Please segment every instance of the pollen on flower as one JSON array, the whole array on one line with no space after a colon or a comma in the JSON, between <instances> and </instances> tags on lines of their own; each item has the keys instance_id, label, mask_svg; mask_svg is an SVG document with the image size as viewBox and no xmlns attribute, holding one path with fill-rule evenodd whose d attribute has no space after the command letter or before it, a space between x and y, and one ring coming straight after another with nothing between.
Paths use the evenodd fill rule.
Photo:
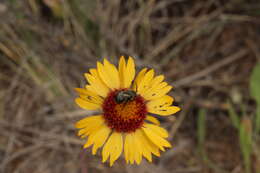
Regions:
<instances>
[{"instance_id":1,"label":"pollen on flower","mask_svg":"<svg viewBox=\"0 0 260 173\"><path fill-rule=\"evenodd\" d=\"M125 89L120 89L122 90L117 90L110 92L105 100L104 99L103 105L104 119L108 126L118 132L134 132L134 131L142 126L147 113L147 109L146 107L145 100L140 95L136 95L132 100L129 100L125 102L119 103L117 103L115 99L118 93Z\"/></svg>"}]
</instances>

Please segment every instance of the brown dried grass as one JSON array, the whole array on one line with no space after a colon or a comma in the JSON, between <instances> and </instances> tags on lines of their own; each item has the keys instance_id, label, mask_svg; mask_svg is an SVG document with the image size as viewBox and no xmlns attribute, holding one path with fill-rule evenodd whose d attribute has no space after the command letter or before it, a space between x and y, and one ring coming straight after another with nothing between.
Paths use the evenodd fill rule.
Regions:
<instances>
[{"instance_id":1,"label":"brown dried grass","mask_svg":"<svg viewBox=\"0 0 260 173\"><path fill-rule=\"evenodd\" d=\"M177 173L208 172L224 172L243 173L243 167L237 140L237 135L228 118L226 100L232 96L232 91L239 90L245 102L250 99L248 92L248 77L260 51L260 43L259 34L260 22L259 17L260 5L258 1L215 1L209 0L199 1L177 0L156 0L124 1L119 0L105 1L99 0L95 2L89 0L85 1L56 1L60 7L58 13L53 13L54 7L44 1L14 1L0 2L0 10L1 19L0 26L0 170L5 173L13 172L17 173L90 172L126 172L131 173L160 172L164 173L173 172ZM162 125L170 131L170 139L174 147L163 155L152 164L143 161L140 166L128 166L121 158L112 169L108 165L100 163L100 157L91 155L89 150L83 151L81 146L84 141L78 140L73 124L81 118L94 112L80 110L73 102L75 95L72 88L82 86L85 82L82 74L95 65L96 61L108 56L111 61L116 62L120 55L133 56L136 60L138 68L145 66L155 68L157 72L165 74L168 81L176 87L173 94L183 110L178 115L162 120ZM205 146L210 162L204 162L197 151L196 125L197 113L202 108L207 109L207 133Z\"/></svg>"}]
</instances>

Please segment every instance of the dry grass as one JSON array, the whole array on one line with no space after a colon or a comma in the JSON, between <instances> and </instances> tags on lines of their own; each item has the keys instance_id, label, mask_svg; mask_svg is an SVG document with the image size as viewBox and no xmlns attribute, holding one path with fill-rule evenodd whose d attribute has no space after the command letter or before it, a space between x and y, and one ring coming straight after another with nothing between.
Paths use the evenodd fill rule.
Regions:
<instances>
[{"instance_id":1,"label":"dry grass","mask_svg":"<svg viewBox=\"0 0 260 173\"><path fill-rule=\"evenodd\" d=\"M239 136L228 115L228 103L235 98L241 98L238 103L234 103L237 111L241 112L239 105L244 105L247 115L251 117L255 110L255 105L249 94L248 87L250 73L255 64L260 57L260 4L258 0L232 0L228 1L216 0L133 0L129 1L117 0L104 1L100 0L30 0L24 1L16 0L0 1L0 161L0 172L7 173L50 173L79 172L83 173L110 172L144 173L148 172L175 173L212 173L244 173L243 159L239 145ZM73 102L75 96L73 88L84 85L83 73L95 66L95 62L106 56L115 63L120 55L131 55L136 59L138 68L145 66L156 68L157 72L165 74L168 81L175 86L174 95L177 103L182 107L182 111L174 117L162 120L162 125L170 131L170 139L174 147L163 155L152 164L143 161L140 166L128 166L122 158L111 168L106 164L101 164L99 156L92 156L88 150L83 151L81 146L84 141L78 140L73 124L83 117L94 112L80 110ZM259 133L256 141L252 156L251 171L255 173L260 163L260 159L256 154L259 150ZM205 121L197 122L202 109L205 110ZM205 136L198 136L197 129L205 130Z\"/></svg>"}]
</instances>

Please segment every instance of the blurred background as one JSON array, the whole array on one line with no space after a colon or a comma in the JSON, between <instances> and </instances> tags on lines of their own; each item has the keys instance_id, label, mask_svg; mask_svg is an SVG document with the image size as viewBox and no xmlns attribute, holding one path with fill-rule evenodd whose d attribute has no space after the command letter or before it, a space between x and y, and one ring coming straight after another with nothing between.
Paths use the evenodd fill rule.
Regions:
<instances>
[{"instance_id":1,"label":"blurred background","mask_svg":"<svg viewBox=\"0 0 260 173\"><path fill-rule=\"evenodd\" d=\"M260 168L260 6L260 0L107 0L0 0L0 172L11 173L138 173L260 173ZM96 66L96 61L106 57L115 64L121 55L134 56L138 70L143 67L155 68L158 74L165 74L167 81L175 87L170 94L175 97L175 104L182 108L181 112L161 120L162 126L170 132L169 139L174 147L163 154L152 163L143 160L140 166L127 166L123 158L119 159L113 167L101 163L100 153L96 156L92 156L89 150L82 150L83 141L76 136L74 122L94 112L82 110L74 104L75 93L74 88L83 86L86 82L83 75L88 69Z\"/></svg>"}]
</instances>

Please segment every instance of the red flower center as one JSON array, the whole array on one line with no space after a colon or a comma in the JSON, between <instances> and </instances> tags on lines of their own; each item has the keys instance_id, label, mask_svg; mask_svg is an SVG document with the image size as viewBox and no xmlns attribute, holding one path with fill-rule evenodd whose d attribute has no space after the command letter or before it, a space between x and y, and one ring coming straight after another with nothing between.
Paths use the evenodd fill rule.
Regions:
<instances>
[{"instance_id":1,"label":"red flower center","mask_svg":"<svg viewBox=\"0 0 260 173\"><path fill-rule=\"evenodd\" d=\"M110 92L105 100L104 99L103 105L103 109L105 121L109 127L117 131L118 132L134 132L134 131L142 126L147 113L147 109L146 107L145 100L140 95L136 95L135 92L125 89L120 89L122 90L117 90ZM129 94L126 92L128 92L132 95L127 95Z\"/></svg>"}]
</instances>

